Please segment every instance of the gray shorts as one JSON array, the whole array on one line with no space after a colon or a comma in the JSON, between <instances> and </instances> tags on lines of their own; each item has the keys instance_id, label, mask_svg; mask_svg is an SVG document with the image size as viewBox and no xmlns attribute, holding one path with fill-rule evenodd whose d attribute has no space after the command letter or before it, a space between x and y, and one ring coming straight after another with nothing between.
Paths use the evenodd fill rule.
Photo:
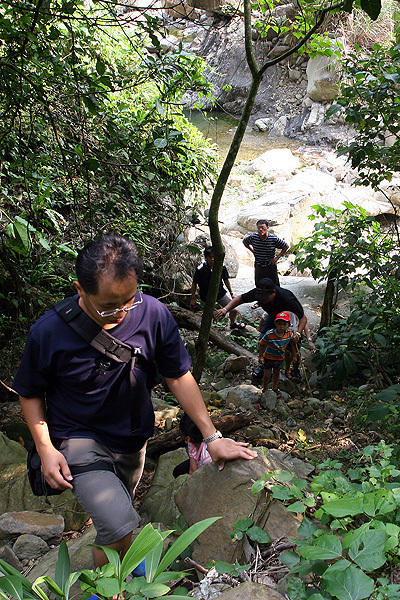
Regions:
<instances>
[{"instance_id":1,"label":"gray shorts","mask_svg":"<svg viewBox=\"0 0 400 600\"><path fill-rule=\"evenodd\" d=\"M217 299L216 303L222 307L225 307L232 299L228 294L227 292L225 295L218 299ZM201 302L203 309L205 305L205 301L201 301Z\"/></svg>"},{"instance_id":2,"label":"gray shorts","mask_svg":"<svg viewBox=\"0 0 400 600\"><path fill-rule=\"evenodd\" d=\"M81 466L93 463L100 459L114 464L118 475L110 471L103 470L91 471L75 475L72 482L74 494L81 505L91 518L97 533L94 544L101 545L108 545L118 541L138 526L140 517L132 505L135 489L143 472L146 450L146 445L136 453L128 454L115 453L100 443L91 439L81 438L72 438L67 440L63 440L59 448L70 466Z\"/></svg>"}]
</instances>

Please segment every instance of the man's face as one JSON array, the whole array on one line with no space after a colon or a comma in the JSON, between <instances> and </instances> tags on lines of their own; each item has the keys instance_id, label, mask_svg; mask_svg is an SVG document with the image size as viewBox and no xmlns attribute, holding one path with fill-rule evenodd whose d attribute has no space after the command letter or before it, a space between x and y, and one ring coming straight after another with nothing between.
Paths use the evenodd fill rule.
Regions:
<instances>
[{"instance_id":1,"label":"man's face","mask_svg":"<svg viewBox=\"0 0 400 600\"><path fill-rule=\"evenodd\" d=\"M279 335L283 335L286 332L290 325L290 322L285 321L280 319L279 319L275 321L275 327Z\"/></svg>"},{"instance_id":2,"label":"man's face","mask_svg":"<svg viewBox=\"0 0 400 600\"><path fill-rule=\"evenodd\" d=\"M257 288L256 296L256 300L260 301L263 304L272 303L275 298L276 294L276 290L273 290L273 291L261 288Z\"/></svg>"},{"instance_id":3,"label":"man's face","mask_svg":"<svg viewBox=\"0 0 400 600\"><path fill-rule=\"evenodd\" d=\"M214 263L214 256L213 254L206 256L206 261L210 269L213 269Z\"/></svg>"},{"instance_id":4,"label":"man's face","mask_svg":"<svg viewBox=\"0 0 400 600\"><path fill-rule=\"evenodd\" d=\"M257 231L259 235L261 238L265 238L267 236L268 230L268 226L265 224L257 224Z\"/></svg>"},{"instance_id":5,"label":"man's face","mask_svg":"<svg viewBox=\"0 0 400 600\"><path fill-rule=\"evenodd\" d=\"M109 312L126 307L132 306L137 290L137 280L135 271L132 271L122 280L115 278L114 273L104 274L98 279L98 289L96 294L87 294L78 282L74 282L76 288L80 297L79 303L82 309L97 323L106 329L112 328L123 320L127 313L126 311L120 310L113 315L107 316L100 316L98 312Z\"/></svg>"}]
</instances>

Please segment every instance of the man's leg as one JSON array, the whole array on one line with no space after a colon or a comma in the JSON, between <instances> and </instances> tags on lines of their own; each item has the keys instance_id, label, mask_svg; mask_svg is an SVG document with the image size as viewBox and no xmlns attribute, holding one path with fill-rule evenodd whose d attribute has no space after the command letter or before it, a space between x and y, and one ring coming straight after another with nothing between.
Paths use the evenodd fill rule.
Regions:
<instances>
[{"instance_id":1,"label":"man's leg","mask_svg":"<svg viewBox=\"0 0 400 600\"><path fill-rule=\"evenodd\" d=\"M100 460L104 460L113 464L120 476L113 472L104 470L89 471L75 475L72 482L73 486L73 492L79 502L92 519L97 535L95 541L96 546L105 546L117 550L123 556L131 544L132 531L139 525L140 517L133 507L132 502L134 490L140 478L143 468L145 453L145 448L136 453L130 454L117 454L112 452L100 443L90 439L77 438L61 442L60 450L66 458L70 467L88 465ZM108 561L103 551L97 548L93 548L93 555L96 566L103 566ZM123 456L121 470L118 460ZM130 462L131 469L127 468Z\"/></svg>"}]
</instances>

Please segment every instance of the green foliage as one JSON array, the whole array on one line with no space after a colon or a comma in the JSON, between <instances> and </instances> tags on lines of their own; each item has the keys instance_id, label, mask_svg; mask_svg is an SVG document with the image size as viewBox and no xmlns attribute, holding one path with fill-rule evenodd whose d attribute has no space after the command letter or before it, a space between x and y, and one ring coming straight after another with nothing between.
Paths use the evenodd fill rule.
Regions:
<instances>
[{"instance_id":1,"label":"green foliage","mask_svg":"<svg viewBox=\"0 0 400 600\"><path fill-rule=\"evenodd\" d=\"M390 585L386 574L390 574L391 566L398 563L400 554L399 526L400 472L393 460L393 447L381 442L376 446L369 446L355 457L346 473L340 461L328 460L318 466L318 474L314 476L310 484L305 480L296 483L296 490L290 489L294 484L294 478L278 483L280 473L269 474L264 481L273 480L268 484L275 498L282 499L288 509L294 511L299 503L299 496L307 512L298 531L300 538L291 540L297 545L295 551L281 553L280 560L291 570L287 581L288 593L291 600L305 600L309 598L316 600L359 600L370 598L374 600L394 599L400 594L400 585ZM312 511L312 521L309 517L309 506L318 508Z\"/></svg>"},{"instance_id":2,"label":"green foliage","mask_svg":"<svg viewBox=\"0 0 400 600\"><path fill-rule=\"evenodd\" d=\"M356 136L350 144L342 147L339 153L348 155L354 168L358 168L358 176L357 183L361 185L371 185L377 189L384 179L390 181L394 172L398 170L400 151L400 126L398 118L400 102L398 87L400 76L400 45L393 45L389 48L376 44L371 51L365 52L363 56L358 52L348 56L344 64L344 75L341 85L341 95L328 112L328 116L344 107L346 120L356 131ZM389 136L393 136L391 145L385 145Z\"/></svg>"},{"instance_id":3,"label":"green foliage","mask_svg":"<svg viewBox=\"0 0 400 600\"><path fill-rule=\"evenodd\" d=\"M254 542L260 544L268 544L270 541L268 534L259 527L254 525L254 521L248 517L239 520L234 523L234 528L230 535L233 540L236 541L242 540L245 535Z\"/></svg>"},{"instance_id":4,"label":"green foliage","mask_svg":"<svg viewBox=\"0 0 400 600\"><path fill-rule=\"evenodd\" d=\"M400 297L400 266L397 240L381 228L378 222L363 209L346 202L343 210L325 206L314 206L310 219L316 221L312 235L300 241L297 247L296 265L301 270L309 268L314 278L328 281L321 320L322 327L321 336L316 340L318 369L325 375L330 375L341 384L350 376L359 374L360 368L365 367L389 383L391 377L399 374L393 355L400 339L400 314L398 309ZM331 318L338 292L346 287L352 290L350 316L331 325ZM328 294L330 284L334 292ZM325 384L330 382L326 377Z\"/></svg>"},{"instance_id":5,"label":"green foliage","mask_svg":"<svg viewBox=\"0 0 400 600\"><path fill-rule=\"evenodd\" d=\"M150 254L154 264L164 258L182 227L185 193L192 193L194 205L201 200L202 187L213 174L215 153L185 118L179 105L182 94L189 90L201 90L208 95L209 87L203 75L203 60L180 49L164 54L158 40L159 20L149 16L125 29L115 16L113 3L97 2L87 9L82 0L47 2L11 2L0 0L0 166L2 213L1 225L0 274L1 287L8 291L8 302L0 300L2 311L31 317L38 308L35 298L23 301L31 288L40 286L55 296L65 284L65 273L71 270L71 255L85 240L103 231L114 230L134 238L144 254ZM163 238L151 239L154 225L164 229ZM156 55L148 51L150 40L158 51Z\"/></svg>"},{"instance_id":6,"label":"green foliage","mask_svg":"<svg viewBox=\"0 0 400 600\"><path fill-rule=\"evenodd\" d=\"M94 570L85 570L75 573L70 573L70 561L66 544L62 541L59 551L54 580L47 576L41 577L31 584L20 572L0 559L0 571L4 576L0 578L0 597L7 600L8 596L16 600L30 599L35 600L49 600L49 597L39 585L44 583L50 593L61 599L68 600L71 587L79 578L83 592L82 599L94 594L104 599L118 595L127 599L139 600L143 598L160 598L171 592L167 583L185 576L184 572L167 570L180 554L208 527L218 519L218 517L204 520L190 527L163 553L163 542L172 531L161 532L149 524L142 529L121 561L118 553L114 550L103 547L109 562L101 568ZM133 578L127 583L126 578L145 558L146 576ZM179 595L173 594L167 598L182 598L183 592Z\"/></svg>"}]
</instances>

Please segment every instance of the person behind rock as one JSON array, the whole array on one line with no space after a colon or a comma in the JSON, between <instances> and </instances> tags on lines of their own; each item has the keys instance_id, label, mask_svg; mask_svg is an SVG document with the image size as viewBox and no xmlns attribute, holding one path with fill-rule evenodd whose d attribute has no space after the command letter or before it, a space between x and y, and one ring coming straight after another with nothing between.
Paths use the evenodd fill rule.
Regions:
<instances>
[{"instance_id":1,"label":"person behind rock","mask_svg":"<svg viewBox=\"0 0 400 600\"><path fill-rule=\"evenodd\" d=\"M224 439L212 424L198 387L190 372L191 361L178 332L177 326L166 306L154 298L141 293L137 286L142 272L142 261L132 240L116 235L104 235L85 246L78 254L76 264L77 281L73 282L77 293L74 300L89 320L133 348L137 362L125 364L106 357L90 345L64 321L54 309L47 311L32 327L28 335L24 354L13 385L20 397L21 406L41 460L44 477L50 486L58 490L71 489L82 506L91 517L97 533L95 544L115 549L123 556L131 544L132 532L139 524L140 519L131 502L143 470L147 439L153 435L154 413L149 390L149 365L156 365L165 382L182 407L199 428L212 458L222 469L225 460L240 458L252 459L257 454L241 443ZM111 463L112 470L93 470L77 473L76 467L94 464L99 461ZM95 566L100 567L109 561L102 549L93 547Z\"/></svg>"},{"instance_id":2,"label":"person behind rock","mask_svg":"<svg viewBox=\"0 0 400 600\"><path fill-rule=\"evenodd\" d=\"M207 246L204 251L205 262L196 269L193 280L191 290L191 308L194 309L196 305L196 296L197 284L199 287L199 292L200 298L203 304L205 303L207 296L214 264L214 252L212 246ZM225 265L223 265L221 280L217 296L217 303L223 307L227 305L230 300L234 297L229 279L229 275ZM236 320L238 313L237 309L229 311L230 329L245 329L245 323L238 323ZM231 297L228 296L227 290L230 292ZM224 283L227 289L225 289Z\"/></svg>"},{"instance_id":3,"label":"person behind rock","mask_svg":"<svg viewBox=\"0 0 400 600\"><path fill-rule=\"evenodd\" d=\"M257 229L257 233L253 233L247 236L243 240L243 244L254 254L255 260L255 285L258 287L260 280L267 277L271 279L275 285L280 286L277 267L277 262L289 249L289 245L283 240L268 231L269 226L268 221L261 219L256 222ZM281 249L280 253L276 255L276 249Z\"/></svg>"},{"instance_id":4,"label":"person behind rock","mask_svg":"<svg viewBox=\"0 0 400 600\"><path fill-rule=\"evenodd\" d=\"M286 348L290 345L293 358L297 355L297 348L293 332L289 331L290 323L290 315L286 312L281 312L276 315L274 323L274 327L265 333L260 340L259 345L259 361L263 366L264 370L263 381L263 391L267 390L272 374L272 389L276 394L278 398L282 396L278 388L280 371L284 363Z\"/></svg>"},{"instance_id":5,"label":"person behind rock","mask_svg":"<svg viewBox=\"0 0 400 600\"><path fill-rule=\"evenodd\" d=\"M203 440L203 436L197 426L193 422L188 415L184 414L180 422L180 432L182 437L188 444L188 449L189 459L177 465L173 471L173 474L175 478L183 474L193 474L196 470L212 461L212 459Z\"/></svg>"}]
</instances>

